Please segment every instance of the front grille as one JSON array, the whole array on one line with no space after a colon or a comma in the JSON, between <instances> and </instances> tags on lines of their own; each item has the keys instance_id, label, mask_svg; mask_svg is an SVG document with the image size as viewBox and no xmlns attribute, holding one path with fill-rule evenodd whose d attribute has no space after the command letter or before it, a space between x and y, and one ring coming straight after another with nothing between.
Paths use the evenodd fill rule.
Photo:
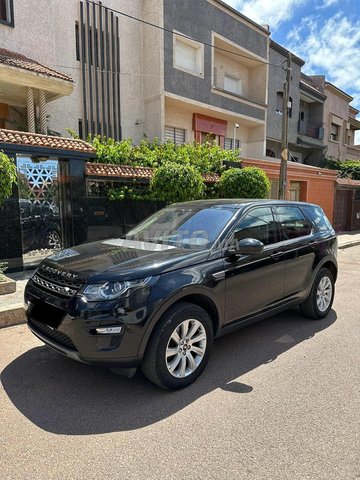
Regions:
<instances>
[{"instance_id":1,"label":"front grille","mask_svg":"<svg viewBox=\"0 0 360 480\"><path fill-rule=\"evenodd\" d=\"M69 298L74 296L77 292L77 289L71 288L67 286L55 284L55 283L49 281L42 278L37 274L33 274L32 281L37 285L45 289L55 293L61 296L69 297Z\"/></svg>"},{"instance_id":2,"label":"front grille","mask_svg":"<svg viewBox=\"0 0 360 480\"><path fill-rule=\"evenodd\" d=\"M76 347L68 336L57 330L52 328L47 325L32 318L29 320L29 324L32 328L59 345L75 351L76 351Z\"/></svg>"},{"instance_id":3,"label":"front grille","mask_svg":"<svg viewBox=\"0 0 360 480\"><path fill-rule=\"evenodd\" d=\"M36 273L42 277L42 278L59 285L65 286L77 289L80 288L81 284L77 279L77 274L67 271L52 267L48 265L42 265L37 269Z\"/></svg>"},{"instance_id":4,"label":"front grille","mask_svg":"<svg viewBox=\"0 0 360 480\"><path fill-rule=\"evenodd\" d=\"M70 298L74 296L81 286L81 282L76 281L77 275L74 273L55 268L45 264L39 267L32 278L33 282L39 287L52 292L60 296Z\"/></svg>"}]
</instances>

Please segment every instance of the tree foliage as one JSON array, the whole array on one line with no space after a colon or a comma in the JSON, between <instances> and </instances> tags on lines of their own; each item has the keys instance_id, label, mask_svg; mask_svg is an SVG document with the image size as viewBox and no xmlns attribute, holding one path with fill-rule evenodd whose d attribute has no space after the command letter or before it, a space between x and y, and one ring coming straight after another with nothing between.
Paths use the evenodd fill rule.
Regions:
<instances>
[{"instance_id":1,"label":"tree foliage","mask_svg":"<svg viewBox=\"0 0 360 480\"><path fill-rule=\"evenodd\" d=\"M179 145L169 142L162 144L156 139L151 143L146 139L142 140L139 145L135 146L130 138L119 142L111 138L96 136L89 139L96 149L97 155L96 161L100 163L106 163L157 168L166 163L173 163L192 166L201 173L221 173L224 168L223 166L225 161L240 162L239 150L224 150L218 145L212 142L206 142L202 144L195 143L190 143Z\"/></svg>"},{"instance_id":2,"label":"tree foliage","mask_svg":"<svg viewBox=\"0 0 360 480\"><path fill-rule=\"evenodd\" d=\"M223 173L220 180L220 188L224 197L227 198L267 198L271 187L270 181L264 171L256 167L246 167L242 169L231 168Z\"/></svg>"},{"instance_id":3,"label":"tree foliage","mask_svg":"<svg viewBox=\"0 0 360 480\"><path fill-rule=\"evenodd\" d=\"M355 180L360 180L360 160L348 160L343 162L333 157L324 158L322 166L329 169L338 170L341 177L351 178Z\"/></svg>"},{"instance_id":4,"label":"tree foliage","mask_svg":"<svg viewBox=\"0 0 360 480\"><path fill-rule=\"evenodd\" d=\"M7 198L11 196L12 192L12 187L15 182L17 177L16 172L16 168L14 164L11 160L5 153L0 151L0 207Z\"/></svg>"}]
</instances>

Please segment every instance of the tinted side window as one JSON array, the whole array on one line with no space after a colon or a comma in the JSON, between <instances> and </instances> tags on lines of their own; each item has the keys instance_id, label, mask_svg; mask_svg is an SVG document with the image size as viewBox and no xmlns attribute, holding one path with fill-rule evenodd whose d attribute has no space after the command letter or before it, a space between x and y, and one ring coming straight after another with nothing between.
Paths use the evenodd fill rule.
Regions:
<instances>
[{"instance_id":1,"label":"tinted side window","mask_svg":"<svg viewBox=\"0 0 360 480\"><path fill-rule=\"evenodd\" d=\"M320 207L306 206L304 210L306 214L317 227L320 232L321 232L334 231L330 222L327 218L323 211Z\"/></svg>"},{"instance_id":2,"label":"tinted side window","mask_svg":"<svg viewBox=\"0 0 360 480\"><path fill-rule=\"evenodd\" d=\"M276 209L277 216L279 220L280 228L282 235L285 240L292 239L308 235L311 233L311 227L308 221L304 215L298 207L288 206L278 207Z\"/></svg>"},{"instance_id":3,"label":"tinted side window","mask_svg":"<svg viewBox=\"0 0 360 480\"><path fill-rule=\"evenodd\" d=\"M240 220L235 230L235 235L236 239L253 238L260 240L265 245L271 244L277 242L277 227L270 207L260 207L251 210Z\"/></svg>"}]
</instances>

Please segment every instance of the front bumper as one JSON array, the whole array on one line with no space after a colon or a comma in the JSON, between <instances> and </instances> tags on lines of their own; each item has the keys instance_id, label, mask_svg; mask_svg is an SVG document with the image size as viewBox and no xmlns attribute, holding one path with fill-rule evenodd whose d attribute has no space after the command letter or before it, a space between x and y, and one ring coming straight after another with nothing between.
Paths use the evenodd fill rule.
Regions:
<instances>
[{"instance_id":1,"label":"front bumper","mask_svg":"<svg viewBox=\"0 0 360 480\"><path fill-rule=\"evenodd\" d=\"M40 288L30 280L25 290L25 301L27 305L28 328L42 341L58 352L75 360L90 364L112 368L132 368L138 366L142 359L139 353L140 347L147 324L147 309L146 302L136 308L127 300L122 303L116 302L94 302L88 303L81 297L74 297L70 299L64 299ZM105 327L121 327L121 332L114 334L98 334L96 329Z\"/></svg>"}]
</instances>

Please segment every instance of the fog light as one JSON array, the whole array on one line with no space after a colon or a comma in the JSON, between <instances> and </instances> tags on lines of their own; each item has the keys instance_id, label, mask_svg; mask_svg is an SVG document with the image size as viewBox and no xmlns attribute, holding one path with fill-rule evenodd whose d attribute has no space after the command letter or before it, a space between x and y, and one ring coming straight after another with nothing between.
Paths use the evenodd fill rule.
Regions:
<instances>
[{"instance_id":1,"label":"fog light","mask_svg":"<svg viewBox=\"0 0 360 480\"><path fill-rule=\"evenodd\" d=\"M102 327L100 328L96 328L95 330L97 334L101 335L105 335L120 334L122 330L122 327Z\"/></svg>"}]
</instances>

